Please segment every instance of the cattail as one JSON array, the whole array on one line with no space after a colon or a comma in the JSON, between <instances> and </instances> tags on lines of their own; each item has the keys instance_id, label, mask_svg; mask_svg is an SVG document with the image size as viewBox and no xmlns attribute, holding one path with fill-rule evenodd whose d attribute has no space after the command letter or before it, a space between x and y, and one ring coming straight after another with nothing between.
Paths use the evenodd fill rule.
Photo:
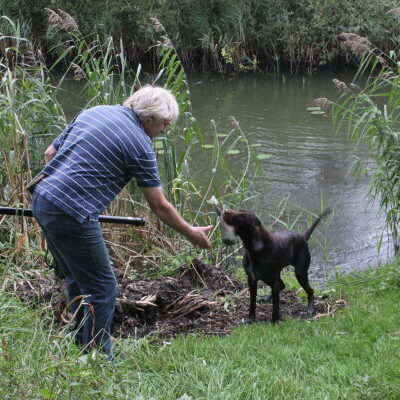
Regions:
<instances>
[{"instance_id":1,"label":"cattail","mask_svg":"<svg viewBox=\"0 0 400 400\"><path fill-rule=\"evenodd\" d=\"M85 79L86 77L86 75L79 65L75 64L76 63L71 62L71 64L74 74L73 79L76 80L80 81L81 79Z\"/></svg>"},{"instance_id":2,"label":"cattail","mask_svg":"<svg viewBox=\"0 0 400 400\"><path fill-rule=\"evenodd\" d=\"M391 9L388 11L387 10L387 14L391 14L397 17L400 17L400 8L398 7Z\"/></svg>"},{"instance_id":3,"label":"cattail","mask_svg":"<svg viewBox=\"0 0 400 400\"><path fill-rule=\"evenodd\" d=\"M360 86L354 83L351 83L349 84L352 89L359 90L361 89Z\"/></svg>"},{"instance_id":4,"label":"cattail","mask_svg":"<svg viewBox=\"0 0 400 400\"><path fill-rule=\"evenodd\" d=\"M164 27L157 18L151 17L150 16L150 20L153 24L154 28L157 33L164 32L166 31Z\"/></svg>"},{"instance_id":5,"label":"cattail","mask_svg":"<svg viewBox=\"0 0 400 400\"><path fill-rule=\"evenodd\" d=\"M45 10L48 14L48 19L50 24L57 29L62 30L69 32L74 31L79 32L78 26L76 22L71 15L64 11L58 8L58 13L53 10L49 8L45 8Z\"/></svg>"},{"instance_id":6,"label":"cattail","mask_svg":"<svg viewBox=\"0 0 400 400\"><path fill-rule=\"evenodd\" d=\"M44 64L45 61L42 52L39 50L34 48L31 43L30 43L25 51L22 55L22 56L18 58L18 63L22 66L28 68L34 68L41 64Z\"/></svg>"},{"instance_id":7,"label":"cattail","mask_svg":"<svg viewBox=\"0 0 400 400\"><path fill-rule=\"evenodd\" d=\"M333 82L335 86L338 90L340 92L344 93L348 91L349 89L345 82L341 81L337 79L333 79Z\"/></svg>"},{"instance_id":8,"label":"cattail","mask_svg":"<svg viewBox=\"0 0 400 400\"><path fill-rule=\"evenodd\" d=\"M362 55L369 51L370 49L368 46L362 43L354 41L347 41L346 44L354 54L361 56Z\"/></svg>"},{"instance_id":9,"label":"cattail","mask_svg":"<svg viewBox=\"0 0 400 400\"><path fill-rule=\"evenodd\" d=\"M370 41L366 38L358 35L354 33L344 33L346 32L339 34L339 39L343 41L345 45L347 45L354 54L358 55L362 55L371 50L372 45Z\"/></svg>"},{"instance_id":10,"label":"cattail","mask_svg":"<svg viewBox=\"0 0 400 400\"><path fill-rule=\"evenodd\" d=\"M62 18L63 24L63 29L68 32L74 31L79 32L79 30L78 26L76 22L72 16L66 12L60 9L58 9L59 16Z\"/></svg>"},{"instance_id":11,"label":"cattail","mask_svg":"<svg viewBox=\"0 0 400 400\"><path fill-rule=\"evenodd\" d=\"M163 47L174 48L172 41L170 40L168 36L164 35L165 36L159 36L160 40L159 39L156 43L156 47ZM151 17L150 19L157 34L158 33L162 33L160 32L166 33L166 32L165 28L157 18Z\"/></svg>"},{"instance_id":12,"label":"cattail","mask_svg":"<svg viewBox=\"0 0 400 400\"><path fill-rule=\"evenodd\" d=\"M239 123L235 118L234 116L229 116L229 119L233 127L239 127Z\"/></svg>"},{"instance_id":13,"label":"cattail","mask_svg":"<svg viewBox=\"0 0 400 400\"><path fill-rule=\"evenodd\" d=\"M62 29L63 24L63 20L62 19L56 12L49 8L45 8L45 10L48 14L48 20L50 24L54 27L58 29Z\"/></svg>"},{"instance_id":14,"label":"cattail","mask_svg":"<svg viewBox=\"0 0 400 400\"><path fill-rule=\"evenodd\" d=\"M368 45L371 46L371 42L366 38L354 33L348 33L344 32L340 34L339 33L339 38L343 41L356 41L362 44Z\"/></svg>"},{"instance_id":15,"label":"cattail","mask_svg":"<svg viewBox=\"0 0 400 400\"><path fill-rule=\"evenodd\" d=\"M314 106L319 107L324 110L328 109L332 103L332 101L331 101L326 98L317 98L313 100L312 103Z\"/></svg>"},{"instance_id":16,"label":"cattail","mask_svg":"<svg viewBox=\"0 0 400 400\"><path fill-rule=\"evenodd\" d=\"M22 66L27 67L34 67L37 63L37 61L34 53L32 50L28 50L23 54L22 59L20 62Z\"/></svg>"},{"instance_id":17,"label":"cattail","mask_svg":"<svg viewBox=\"0 0 400 400\"><path fill-rule=\"evenodd\" d=\"M388 71L384 72L382 74L378 75L378 78L383 79L388 79L392 77L393 75L393 71Z\"/></svg>"},{"instance_id":18,"label":"cattail","mask_svg":"<svg viewBox=\"0 0 400 400\"><path fill-rule=\"evenodd\" d=\"M40 62L44 64L45 62L45 58L41 50L39 49L37 49L36 52L37 58L39 61Z\"/></svg>"},{"instance_id":19,"label":"cattail","mask_svg":"<svg viewBox=\"0 0 400 400\"><path fill-rule=\"evenodd\" d=\"M387 61L384 57L380 56L378 56L378 60L380 64L386 67L387 65L388 67L388 63Z\"/></svg>"},{"instance_id":20,"label":"cattail","mask_svg":"<svg viewBox=\"0 0 400 400\"><path fill-rule=\"evenodd\" d=\"M166 36L160 36L161 41L162 45L167 47L172 48L174 47L172 41Z\"/></svg>"}]
</instances>

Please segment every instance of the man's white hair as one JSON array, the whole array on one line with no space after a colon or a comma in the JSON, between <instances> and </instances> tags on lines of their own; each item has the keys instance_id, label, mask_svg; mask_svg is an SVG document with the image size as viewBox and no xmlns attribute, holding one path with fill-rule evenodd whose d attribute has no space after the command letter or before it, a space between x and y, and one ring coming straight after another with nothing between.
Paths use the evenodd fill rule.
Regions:
<instances>
[{"instance_id":1,"label":"man's white hair","mask_svg":"<svg viewBox=\"0 0 400 400\"><path fill-rule=\"evenodd\" d=\"M161 87L150 85L145 85L130 96L123 104L123 106L133 109L138 116L141 122L145 122L152 118L158 121L168 121L173 124L178 119L179 109L175 96L168 90Z\"/></svg>"}]
</instances>

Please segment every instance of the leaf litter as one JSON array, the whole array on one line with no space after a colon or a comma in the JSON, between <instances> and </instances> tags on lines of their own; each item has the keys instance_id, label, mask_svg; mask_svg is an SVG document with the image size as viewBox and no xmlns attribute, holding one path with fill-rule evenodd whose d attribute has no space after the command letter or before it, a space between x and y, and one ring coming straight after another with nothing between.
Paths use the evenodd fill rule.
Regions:
<instances>
[{"instance_id":1,"label":"leaf litter","mask_svg":"<svg viewBox=\"0 0 400 400\"><path fill-rule=\"evenodd\" d=\"M190 333L214 335L225 335L232 331L235 327L245 323L248 314L249 296L247 285L243 284L223 270L204 263L197 259L193 259L191 265L181 265L178 276L153 279L131 279L121 272L116 270L118 287L115 313L113 323L113 335L122 338L133 337L138 338L150 335L168 337ZM38 271L28 271L25 278L16 281L7 288L14 293L23 301L49 308L56 322L60 328L68 322L68 318L62 317L68 314L66 297L63 282L53 276L45 275ZM281 294L280 307L282 319L298 318L310 321L333 315L339 309L347 305L343 299L335 300L328 296L316 297L316 316L307 319L305 300L300 297L302 290L285 289ZM272 314L272 304L258 300L257 307L257 322L270 323Z\"/></svg>"}]
</instances>

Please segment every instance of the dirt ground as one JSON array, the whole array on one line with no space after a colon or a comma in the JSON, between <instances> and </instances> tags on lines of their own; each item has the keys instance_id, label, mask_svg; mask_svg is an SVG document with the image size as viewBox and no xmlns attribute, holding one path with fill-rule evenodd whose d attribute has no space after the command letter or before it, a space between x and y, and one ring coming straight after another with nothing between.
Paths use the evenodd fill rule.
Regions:
<instances>
[{"instance_id":1,"label":"dirt ground","mask_svg":"<svg viewBox=\"0 0 400 400\"><path fill-rule=\"evenodd\" d=\"M132 336L139 338L148 335L172 336L183 333L198 333L223 335L229 333L234 327L244 323L248 313L249 297L247 287L234 279L221 270L205 264L195 258L190 266L181 266L179 276L154 279L132 280L117 271L118 288L117 303L113 326L113 335L124 337ZM46 277L36 272L30 272L29 278L15 282L10 288L24 301L51 307L54 317L60 326L65 325L71 317L67 312L64 288L61 281L51 277ZM292 290L284 290L281 296L281 318L293 317L306 319L306 301ZM311 320L333 315L336 310L346 305L345 301L317 298L316 303L316 314ZM271 318L272 304L264 302L257 302L257 321L270 323Z\"/></svg>"}]
</instances>

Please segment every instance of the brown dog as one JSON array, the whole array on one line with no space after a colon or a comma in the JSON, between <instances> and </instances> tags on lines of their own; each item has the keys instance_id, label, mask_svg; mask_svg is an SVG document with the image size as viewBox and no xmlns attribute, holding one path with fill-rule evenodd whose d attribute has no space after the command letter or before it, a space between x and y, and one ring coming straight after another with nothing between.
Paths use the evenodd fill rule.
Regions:
<instances>
[{"instance_id":1,"label":"brown dog","mask_svg":"<svg viewBox=\"0 0 400 400\"><path fill-rule=\"evenodd\" d=\"M303 235L292 231L281 231L270 233L266 230L254 213L244 210L235 211L231 210L217 211L220 218L220 226L223 242L229 245L235 244L235 235L239 236L243 243L245 250L243 265L248 278L250 294L249 322L255 320L257 285L259 279L271 287L271 295L273 306L272 319L273 323L280 319L279 308L279 296L285 285L280 276L282 270L285 266L294 265L296 278L308 295L308 306L307 311L309 316L314 315L314 292L308 282L308 270L310 263L310 254L307 241L322 218L331 212L328 208L316 219L312 225Z\"/></svg>"}]
</instances>

